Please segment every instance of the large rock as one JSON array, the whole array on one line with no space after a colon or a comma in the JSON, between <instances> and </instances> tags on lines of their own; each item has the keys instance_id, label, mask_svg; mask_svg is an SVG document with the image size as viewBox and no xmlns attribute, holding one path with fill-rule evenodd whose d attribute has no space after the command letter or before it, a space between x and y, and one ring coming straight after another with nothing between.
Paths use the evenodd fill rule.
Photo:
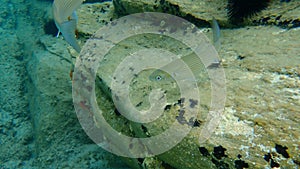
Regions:
<instances>
[{"instance_id":1,"label":"large rock","mask_svg":"<svg viewBox=\"0 0 300 169\"><path fill-rule=\"evenodd\" d=\"M136 169L145 166L151 168L167 168L171 166L177 168L260 168L279 166L290 168L299 168L299 136L300 130L297 120L300 114L299 89L300 84L299 75L300 69L299 48L296 47L299 42L299 29L286 30L273 26L254 26L230 30L222 30L222 46L219 52L226 74L227 86L227 100L223 117L217 129L205 143L199 144L197 139L205 121L204 117L199 116L199 124L194 126L189 135L179 144L171 150L152 158L138 159L134 164ZM148 77L151 72L141 72L132 82L131 97L133 104L140 109L146 109L149 105L148 97L151 90L156 87L162 88L171 98L162 118L154 122L143 124L137 124L129 121L119 116L111 100L110 85L116 68L124 58L137 50L153 47L165 49L184 56L189 52L186 48L172 39L162 37L156 38L150 35L142 35L128 38L115 46L104 58L99 67L97 85L104 90L96 88L98 101L106 119L114 129L131 136L149 137L158 134L168 127L178 116L178 95L175 84L168 82L161 84L151 82ZM123 4L120 9L129 13L143 11L142 7L152 8L148 2L115 1L115 5ZM208 78L203 78L199 84L202 88L204 97L201 101L201 109L207 112L209 105L210 91ZM85 48L93 52L93 45ZM140 166L135 165L141 162Z\"/></svg>"},{"instance_id":2,"label":"large rock","mask_svg":"<svg viewBox=\"0 0 300 169\"><path fill-rule=\"evenodd\" d=\"M131 0L116 0L112 2L114 2L116 13L121 16L134 13L145 12L161 12L168 13L182 17L199 26L208 26L213 17L217 20L222 27L230 27L235 26L228 22L226 5L227 7L227 1L223 1L219 0L218 1L202 0L143 0L139 1ZM300 24L300 13L299 15L300 7L300 2L295 0L288 3L282 3L281 4L279 0L275 0L270 3L269 7L248 20L245 21L243 25L248 25L267 24L276 25L284 27L298 27Z\"/></svg>"},{"instance_id":3,"label":"large rock","mask_svg":"<svg viewBox=\"0 0 300 169\"><path fill-rule=\"evenodd\" d=\"M17 35L9 31L5 31L1 29L0 38L2 39L0 43L1 48L0 53L0 118L0 168L18 168L22 166L30 167L33 163L30 159L34 154L34 150L32 149L34 137L33 128L30 122L30 116L27 110L28 102L28 98L24 94L26 88L25 83L26 71L23 58L24 56L24 51ZM25 160L27 163L23 164Z\"/></svg>"},{"instance_id":4,"label":"large rock","mask_svg":"<svg viewBox=\"0 0 300 169\"><path fill-rule=\"evenodd\" d=\"M45 36L43 30L43 23L50 16L46 16L51 12L51 2L45 1L3 0L0 6L0 35L1 39L0 46L0 148L0 169L15 168L112 168L118 169L127 168L119 158L102 150L89 139L81 128L75 113L72 101L72 82L70 76L70 71L72 67L72 59L71 55L79 55L61 38L56 38L49 36Z\"/></svg>"},{"instance_id":5,"label":"large rock","mask_svg":"<svg viewBox=\"0 0 300 169\"><path fill-rule=\"evenodd\" d=\"M121 16L134 13L147 12L160 12L167 13L182 17L192 22L198 26L207 26L214 16L220 23L226 23L226 1L216 1L202 0L204 1L196 0L198 1L188 0L183 1L177 0L144 0L140 1L122 0L113 1L115 8L116 13Z\"/></svg>"},{"instance_id":6,"label":"large rock","mask_svg":"<svg viewBox=\"0 0 300 169\"><path fill-rule=\"evenodd\" d=\"M112 20L116 18L116 16L114 12L114 7L111 2L104 2L102 3L84 4L77 10L78 18L78 31L89 35L89 36L96 32L98 29L105 25ZM91 26L91 22L92 24L94 26Z\"/></svg>"},{"instance_id":7,"label":"large rock","mask_svg":"<svg viewBox=\"0 0 300 169\"><path fill-rule=\"evenodd\" d=\"M275 27L263 27L257 26L231 30L222 30L222 45L219 53L223 60L227 78L227 100L224 115L217 129L207 142L200 145L197 140L202 124L206 121L200 118L199 124L194 126L190 134L179 144L171 150L165 153L154 157L141 159L125 159L134 168L225 168L264 168L279 165L286 168L299 168L299 125L297 121L300 112L299 93L300 79L299 50L295 44L299 44L299 29L286 30ZM41 48L36 50L28 64L27 69L30 80L29 91L30 95L29 100L33 121L37 160L40 168L52 167L71 168L108 168L107 161L119 161L116 157L110 155L99 149L87 138L78 122L73 108L71 94L71 82L69 74L73 60L70 54L74 51L64 42L58 39L47 37L42 37L39 42ZM152 47L160 47L184 55L189 50L180 50L180 46L169 39L161 40L146 36L133 38L125 41L107 55L105 61L101 63L101 68L98 75L100 79L97 84L104 90L97 89L98 101L107 104L99 105L104 111L107 121L116 129L131 136L150 136L158 134L163 130L167 128L169 123L173 121L177 115L178 97L174 85L168 82L164 84L150 83L147 72L141 74L132 87L132 101L141 109L149 106L148 97L150 87L163 87L172 98L165 113L172 116L165 116L159 121L142 125L130 122L119 116L111 100L109 86L114 69L123 57L137 49ZM199 25L208 25L213 15L221 24L226 27L227 21L225 8L226 2L186 1L182 2L176 1L144 1L114 1L117 13L121 15L145 11L161 11L179 15ZM81 33L89 35L114 18L111 5L87 4L78 10L79 22L78 27ZM297 1L288 2L280 18L297 18ZM207 96L202 99L201 108L206 111L209 106L209 82L204 77L202 86L204 90L202 95ZM13 121L13 115L7 115L1 122L4 127L3 133L10 133L4 128L11 128ZM32 141L32 135L29 124L25 129L27 134L24 144ZM24 153L20 154L21 159L28 159L32 154L27 147L23 147ZM296 5L294 9L289 12L290 16L286 16L286 9L292 9L290 5ZM107 17L103 18L97 11L105 11ZM282 5L274 1L278 8ZM114 168L120 168L123 164L119 164ZM264 11L256 17L262 17ZM0 112L8 114L6 109ZM23 162L16 160L21 166ZM23 58L16 54L17 59ZM76 163L69 163L70 159ZM70 48L69 52L64 48Z\"/></svg>"},{"instance_id":8,"label":"large rock","mask_svg":"<svg viewBox=\"0 0 300 169\"><path fill-rule=\"evenodd\" d=\"M34 141L36 157L35 160L37 165L33 166L40 168L50 168L48 167L59 168L125 168L124 164L120 163L117 157L112 155L98 148L98 146L93 144L85 134L77 120L76 114L74 110L72 98L72 83L70 73L73 64L71 56L67 49L68 45L64 40L48 36L43 36L39 39L42 50L36 50L27 65L27 69L30 80L28 84L29 104L34 130L35 139ZM114 165L109 161L115 161Z\"/></svg>"}]
</instances>

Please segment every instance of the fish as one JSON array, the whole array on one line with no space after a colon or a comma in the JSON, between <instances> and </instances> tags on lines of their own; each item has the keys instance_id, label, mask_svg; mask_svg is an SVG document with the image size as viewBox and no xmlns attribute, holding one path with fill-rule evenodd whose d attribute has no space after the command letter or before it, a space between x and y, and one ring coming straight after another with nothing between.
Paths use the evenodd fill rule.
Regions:
<instances>
[{"instance_id":1,"label":"fish","mask_svg":"<svg viewBox=\"0 0 300 169\"><path fill-rule=\"evenodd\" d=\"M171 76L177 76L177 73L175 72L182 71L189 71L187 70L183 70L183 69L178 67L177 65L180 65L178 61L181 59L184 63L188 65L189 68L195 76L203 72L204 70L204 66L201 61L199 57L193 52L190 53L180 58L174 60L170 63L161 68L155 69L149 76L149 80L151 81L163 83L168 82L175 82L175 79ZM172 73L172 75L164 71L164 69L167 70ZM190 79L184 79L187 80L192 80L190 81L194 80L192 78Z\"/></svg>"},{"instance_id":2,"label":"fish","mask_svg":"<svg viewBox=\"0 0 300 169\"><path fill-rule=\"evenodd\" d=\"M52 7L52 10L55 24L59 31L57 35L57 37L58 37L60 33L61 33L65 40L80 54L81 48L76 40L75 32L76 30L77 22L78 18L75 10L86 0L54 0Z\"/></svg>"},{"instance_id":3,"label":"fish","mask_svg":"<svg viewBox=\"0 0 300 169\"><path fill-rule=\"evenodd\" d=\"M163 69L172 70L169 72L173 72L173 76L175 75L176 77L176 72L178 72L178 71L175 65L176 65L176 60L175 60L161 68L155 70L149 75L149 79L150 81L159 82L173 82L175 81L173 77L168 73L163 70ZM188 66L195 76L198 83L199 78L196 77L197 76L205 71L204 66L199 57L197 57L195 53L193 53L193 52L179 58L183 60ZM213 37L213 42L214 46L217 51L220 50L221 46L221 33L219 25L215 18L213 16L211 24ZM218 67L221 62L217 60L212 63L213 66L210 65L210 66L206 68L213 68ZM192 79L185 79L188 80L194 80Z\"/></svg>"}]
</instances>

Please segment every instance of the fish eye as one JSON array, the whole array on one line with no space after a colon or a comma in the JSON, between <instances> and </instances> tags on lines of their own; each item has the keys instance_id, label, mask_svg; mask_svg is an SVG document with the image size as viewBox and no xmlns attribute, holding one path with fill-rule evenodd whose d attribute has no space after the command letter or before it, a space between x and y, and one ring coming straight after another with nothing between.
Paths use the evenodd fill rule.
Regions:
<instances>
[{"instance_id":1,"label":"fish eye","mask_svg":"<svg viewBox=\"0 0 300 169\"><path fill-rule=\"evenodd\" d=\"M162 79L161 75L158 75L154 78L158 81L160 81Z\"/></svg>"}]
</instances>

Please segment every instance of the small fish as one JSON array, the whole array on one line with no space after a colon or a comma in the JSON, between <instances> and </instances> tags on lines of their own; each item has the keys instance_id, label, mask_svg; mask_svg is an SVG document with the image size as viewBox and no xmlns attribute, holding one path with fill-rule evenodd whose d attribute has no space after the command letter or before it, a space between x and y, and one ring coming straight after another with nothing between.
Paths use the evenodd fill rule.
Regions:
<instances>
[{"instance_id":1,"label":"small fish","mask_svg":"<svg viewBox=\"0 0 300 169\"><path fill-rule=\"evenodd\" d=\"M170 74L167 73L160 69L155 70L153 73L150 74L149 78L151 81L155 81L159 82L164 81L172 81L173 78L172 78Z\"/></svg>"},{"instance_id":2,"label":"small fish","mask_svg":"<svg viewBox=\"0 0 300 169\"><path fill-rule=\"evenodd\" d=\"M203 64L201 61L195 54L191 53L189 54L184 56L179 59L181 59L188 65L194 75L197 76L202 73L203 73ZM158 82L162 82L169 81L167 82L174 81L174 80L171 75L164 71L160 69L158 69L149 75L149 80ZM211 24L212 28L213 39L213 43L217 51L221 48L221 43L220 36L221 38L220 27L214 17ZM171 65L176 65L174 60L172 64L172 62L166 65L165 68L168 66L168 70L172 69L173 75L176 75L176 72L178 72L178 70L176 70L176 67L172 67L171 69ZM218 60L216 60L209 66L206 68L216 68L220 65L220 61Z\"/></svg>"},{"instance_id":3,"label":"small fish","mask_svg":"<svg viewBox=\"0 0 300 169\"><path fill-rule=\"evenodd\" d=\"M78 19L75 10L86 0L54 0L52 8L53 10L53 14L55 23L59 31L57 35L57 38L59 35L61 31L62 35L67 42L68 42L79 54L81 49L79 45L76 40L75 34L77 22Z\"/></svg>"},{"instance_id":4,"label":"small fish","mask_svg":"<svg viewBox=\"0 0 300 169\"><path fill-rule=\"evenodd\" d=\"M152 72L149 76L149 80L151 81L160 82L175 82L175 80L176 79L172 78L177 76L179 72L177 71L189 71L177 66L181 64L177 63L180 59L181 60L186 64L187 64L189 68L195 76L199 74L204 70L200 68L202 67L203 68L204 66L201 61L194 53L190 53L190 54L184 56L180 58L176 59L170 63L161 68L164 68L162 69L157 69ZM163 69L170 70L168 71L172 73L172 75L164 71L163 70ZM192 78L190 79L184 79L187 80L192 80L190 81L194 80Z\"/></svg>"}]
</instances>

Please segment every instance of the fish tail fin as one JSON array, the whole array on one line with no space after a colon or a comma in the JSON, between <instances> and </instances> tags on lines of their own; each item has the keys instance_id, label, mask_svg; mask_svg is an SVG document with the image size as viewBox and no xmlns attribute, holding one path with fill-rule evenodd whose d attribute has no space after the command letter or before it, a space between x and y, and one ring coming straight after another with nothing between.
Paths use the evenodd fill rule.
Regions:
<instances>
[{"instance_id":1,"label":"fish tail fin","mask_svg":"<svg viewBox=\"0 0 300 169\"><path fill-rule=\"evenodd\" d=\"M213 38L213 43L215 44L213 44L215 47L217 51L221 48L221 39L220 41L221 34L219 25L215 18L213 17L211 25L212 26Z\"/></svg>"},{"instance_id":2,"label":"fish tail fin","mask_svg":"<svg viewBox=\"0 0 300 169\"><path fill-rule=\"evenodd\" d=\"M81 49L80 47L76 40L75 34L76 26L76 22L75 20L72 20L65 22L61 24L60 29L62 30L60 30L65 40L66 40L79 54Z\"/></svg>"}]
</instances>

